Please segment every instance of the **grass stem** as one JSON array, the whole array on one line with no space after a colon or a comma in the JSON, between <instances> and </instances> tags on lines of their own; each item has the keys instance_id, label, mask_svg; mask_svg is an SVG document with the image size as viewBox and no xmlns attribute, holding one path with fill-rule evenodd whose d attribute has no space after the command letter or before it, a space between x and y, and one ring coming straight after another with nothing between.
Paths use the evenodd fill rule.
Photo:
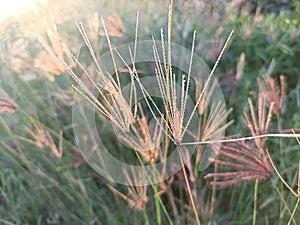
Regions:
<instances>
[{"instance_id":1,"label":"grass stem","mask_svg":"<svg viewBox=\"0 0 300 225\"><path fill-rule=\"evenodd\" d=\"M258 190L259 180L257 179L255 180L254 195L254 201L253 212L253 216L252 225L255 225L256 223L257 208L257 204Z\"/></svg>"},{"instance_id":2,"label":"grass stem","mask_svg":"<svg viewBox=\"0 0 300 225\"><path fill-rule=\"evenodd\" d=\"M284 167L284 160L283 147L283 143L281 138L279 141L280 147L279 145L280 151L279 149L280 155L280 169L281 171ZM285 211L285 208L283 206L283 204L281 200L280 203L280 209L279 207L280 213L279 211L280 216L279 221L279 225L283 224L282 223L281 220L282 222L282 217L284 213L281 212ZM280 133L282 129L281 125L281 121L280 116L281 115L277 114L277 124L278 132ZM280 191L283 195L284 189L284 185L281 181L280 187Z\"/></svg>"},{"instance_id":3,"label":"grass stem","mask_svg":"<svg viewBox=\"0 0 300 225\"><path fill-rule=\"evenodd\" d=\"M287 225L290 225L292 220L293 220L293 216L294 217L298 207L300 200L300 198L298 198L295 206L290 218L289 221Z\"/></svg>"},{"instance_id":4,"label":"grass stem","mask_svg":"<svg viewBox=\"0 0 300 225\"><path fill-rule=\"evenodd\" d=\"M161 225L161 220L160 207L158 198L156 195L155 200L156 213L157 217L157 224L160 225ZM157 194L157 186L155 183L154 187L155 185L155 190Z\"/></svg>"},{"instance_id":5,"label":"grass stem","mask_svg":"<svg viewBox=\"0 0 300 225\"><path fill-rule=\"evenodd\" d=\"M187 186L188 191L190 198L192 206L195 216L196 220L198 225L201 225L201 223L198 215L196 206L194 200L191 190L191 189L188 179L186 172L184 163L182 157L181 153L179 152L180 159L183 172L185 181Z\"/></svg>"},{"instance_id":6,"label":"grass stem","mask_svg":"<svg viewBox=\"0 0 300 225\"><path fill-rule=\"evenodd\" d=\"M155 199L156 211L156 212L159 217L158 219L157 217L157 221L160 222L159 224L161 224L161 217L160 211L159 212L156 210L160 210L159 205L161 205L160 206L164 212L168 220L170 225L173 225L173 223L166 208L165 207L161 199L159 194L158 193L157 186L151 182L150 184L154 192ZM137 150L135 150L135 154L136 154L138 160L142 167L144 167L144 164L141 157L140 156ZM150 181L151 181L149 175L148 176L146 172L146 174ZM155 169L154 165L153 164L153 169ZM157 202L159 203L157 206ZM154 173L154 170L153 171Z\"/></svg>"}]
</instances>

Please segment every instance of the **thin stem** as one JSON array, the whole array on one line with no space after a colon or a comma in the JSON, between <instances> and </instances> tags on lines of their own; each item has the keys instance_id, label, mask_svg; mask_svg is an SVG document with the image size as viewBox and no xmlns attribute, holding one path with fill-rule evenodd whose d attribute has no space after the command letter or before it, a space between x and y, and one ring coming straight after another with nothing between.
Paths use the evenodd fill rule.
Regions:
<instances>
[{"instance_id":1,"label":"thin stem","mask_svg":"<svg viewBox=\"0 0 300 225\"><path fill-rule=\"evenodd\" d=\"M182 139L187 129L198 106L206 90L207 89L211 79L216 69L218 64L222 57L225 51L234 32L234 30L232 30L227 39L218 57L216 62L215 62L214 66L211 71L204 86L200 95L189 118L186 125L184 130L183 131L181 135L181 139Z\"/></svg>"},{"instance_id":2,"label":"thin stem","mask_svg":"<svg viewBox=\"0 0 300 225\"><path fill-rule=\"evenodd\" d=\"M300 200L300 198L298 198L294 209L291 216L289 221L287 225L290 225L291 224L291 220L292 221L298 207Z\"/></svg>"},{"instance_id":3,"label":"thin stem","mask_svg":"<svg viewBox=\"0 0 300 225\"><path fill-rule=\"evenodd\" d=\"M216 200L216 186L213 186L212 189L211 203L210 206L210 213L209 211L210 216L209 223L207 224L211 225L212 223L212 217L214 212L214 208ZM216 162L214 166L214 170L216 173L218 169L218 165ZM214 181L215 183L217 178L215 177L214 177Z\"/></svg>"},{"instance_id":4,"label":"thin stem","mask_svg":"<svg viewBox=\"0 0 300 225\"><path fill-rule=\"evenodd\" d=\"M254 196L254 201L253 212L253 216L252 225L256 225L256 221L257 207L257 203L258 191L258 187L259 181L257 178L255 181Z\"/></svg>"},{"instance_id":5,"label":"thin stem","mask_svg":"<svg viewBox=\"0 0 300 225\"><path fill-rule=\"evenodd\" d=\"M168 213L168 212L165 207L159 195L158 194L157 188L156 185L155 185L151 182L150 184L154 191L155 200L156 199L157 199L166 216L168 220L170 225L173 225L173 223ZM138 159L138 160L142 167L144 167L144 164L141 157L140 156L137 150L135 150L135 153ZM149 175L146 173L147 178L150 180ZM153 166L154 168L154 165Z\"/></svg>"},{"instance_id":6,"label":"thin stem","mask_svg":"<svg viewBox=\"0 0 300 225\"><path fill-rule=\"evenodd\" d=\"M285 207L285 209L289 212L290 216L292 214L291 210L290 210L288 205L281 193L279 189L276 185L273 179L271 179L271 182L273 186L279 195L280 199L283 203ZM294 224L295 225L297 225L294 219L293 218Z\"/></svg>"},{"instance_id":7,"label":"thin stem","mask_svg":"<svg viewBox=\"0 0 300 225\"><path fill-rule=\"evenodd\" d=\"M194 212L196 220L198 225L202 225L201 224L197 211L193 196L192 194L190 185L188 179L186 172L184 163L182 157L179 146L178 145L179 151L180 160L184 176L184 177L187 187L191 202Z\"/></svg>"},{"instance_id":8,"label":"thin stem","mask_svg":"<svg viewBox=\"0 0 300 225\"><path fill-rule=\"evenodd\" d=\"M174 195L171 188L167 191L168 198L170 199L170 202L174 216L176 224L180 224L179 216L177 207L175 202Z\"/></svg>"},{"instance_id":9,"label":"thin stem","mask_svg":"<svg viewBox=\"0 0 300 225\"><path fill-rule=\"evenodd\" d=\"M156 210L157 220L157 224L160 225L161 225L161 216L160 211L159 200L157 199L159 199L156 195L155 198L155 204ZM156 194L157 192L157 185L154 185L155 189Z\"/></svg>"},{"instance_id":10,"label":"thin stem","mask_svg":"<svg viewBox=\"0 0 300 225\"><path fill-rule=\"evenodd\" d=\"M279 140L280 147L279 145L280 149L280 169L282 170L284 167L284 161L283 146L282 139ZM282 129L281 124L280 116L281 115L277 114L277 122L278 132L281 132ZM285 214L280 212L285 211L285 208L283 208L283 204L281 200L280 202L280 206L279 210L280 215L284 216L282 215ZM280 185L280 190L283 195L284 189L284 184L283 181ZM280 217L280 220L279 225L282 224L282 217Z\"/></svg>"},{"instance_id":11,"label":"thin stem","mask_svg":"<svg viewBox=\"0 0 300 225\"><path fill-rule=\"evenodd\" d=\"M268 151L266 151L267 155L272 166L278 176L282 182L281 183L280 189L279 191L275 184L274 185L278 191L281 198L280 205L280 212L282 211L284 212L280 214L280 222L278 223L281 223L281 219L283 216L286 209L290 212L290 211L286 203L285 202L283 195L283 185L285 185L290 191L290 192L298 198L298 202L300 197L299 192L298 194L287 184L278 171L273 162ZM290 222L291 220L293 217L294 211L291 216ZM285 204L285 206L284 208L282 204ZM283 209L281 208L282 206L283 208ZM289 221L289 225L290 223ZM298 206L298 203L297 204Z\"/></svg>"},{"instance_id":12,"label":"thin stem","mask_svg":"<svg viewBox=\"0 0 300 225\"><path fill-rule=\"evenodd\" d=\"M284 185L289 189L291 193L297 197L299 197L297 193L290 187L282 177L278 171L275 165L274 164L272 159L268 151L266 151L267 155L272 166L278 176Z\"/></svg>"},{"instance_id":13,"label":"thin stem","mask_svg":"<svg viewBox=\"0 0 300 225\"><path fill-rule=\"evenodd\" d=\"M150 104L151 103L152 103L155 109L159 114L159 115L162 119L164 123L168 128L168 130L172 130L171 129L169 126L167 121L165 121L165 119L162 113L159 109L157 105L154 101L153 99L145 88L142 84L139 78L138 74L134 73L131 69L126 63L124 59L119 52L115 49L116 52L120 58L125 64L125 65L130 72L130 73L136 80L142 92L142 94L150 111L154 118L161 128L163 128L163 124L159 121L155 115L154 111ZM165 133L165 130L163 130L164 132L168 137L168 138L174 142L174 140L170 135L169 133ZM149 97L149 101L148 99Z\"/></svg>"},{"instance_id":14,"label":"thin stem","mask_svg":"<svg viewBox=\"0 0 300 225\"><path fill-rule=\"evenodd\" d=\"M159 199L158 200L160 204L161 205L164 212L167 217L168 220L170 225L173 225L173 223L169 215L167 210L164 205L164 204L159 196L155 197Z\"/></svg>"},{"instance_id":15,"label":"thin stem","mask_svg":"<svg viewBox=\"0 0 300 225\"><path fill-rule=\"evenodd\" d=\"M168 72L167 76L171 76L172 72L171 63L171 48L172 32L172 26L173 16L174 4L174 0L170 0L169 10L169 14L168 29L168 60L167 65L168 63Z\"/></svg>"},{"instance_id":16,"label":"thin stem","mask_svg":"<svg viewBox=\"0 0 300 225\"><path fill-rule=\"evenodd\" d=\"M256 139L269 137L284 138L295 138L300 137L300 134L265 134L261 135L253 136L237 138L221 140L205 141L196 142L192 142L182 143L181 146L194 145L208 144L219 143L223 143L236 142L240 141L251 140Z\"/></svg>"}]
</instances>

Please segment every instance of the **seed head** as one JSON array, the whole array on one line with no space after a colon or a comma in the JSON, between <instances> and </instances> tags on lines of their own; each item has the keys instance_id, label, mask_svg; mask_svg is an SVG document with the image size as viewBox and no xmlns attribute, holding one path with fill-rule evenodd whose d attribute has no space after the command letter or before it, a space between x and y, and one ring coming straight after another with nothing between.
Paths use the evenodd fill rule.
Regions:
<instances>
[{"instance_id":1,"label":"seed head","mask_svg":"<svg viewBox=\"0 0 300 225\"><path fill-rule=\"evenodd\" d=\"M214 181L210 182L211 185L223 187L236 184L242 181L253 181L257 179L263 181L270 178L273 172L273 168L264 149L258 150L250 145L244 142L239 142L237 143L228 143L222 146L220 153L219 158L214 160L214 164L215 163L231 169L227 172L221 172L209 173L205 178L213 177L223 179L220 181Z\"/></svg>"},{"instance_id":2,"label":"seed head","mask_svg":"<svg viewBox=\"0 0 300 225\"><path fill-rule=\"evenodd\" d=\"M0 113L12 113L16 111L18 107L17 107L16 103L12 100L8 98L1 96L0 97Z\"/></svg>"}]
</instances>

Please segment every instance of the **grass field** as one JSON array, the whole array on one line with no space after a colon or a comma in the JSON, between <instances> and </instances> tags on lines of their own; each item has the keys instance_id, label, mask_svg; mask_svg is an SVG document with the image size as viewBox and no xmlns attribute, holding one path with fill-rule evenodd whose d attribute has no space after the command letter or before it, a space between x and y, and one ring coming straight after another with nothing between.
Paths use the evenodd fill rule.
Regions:
<instances>
[{"instance_id":1,"label":"grass field","mask_svg":"<svg viewBox=\"0 0 300 225\"><path fill-rule=\"evenodd\" d=\"M37 4L19 17L0 19L0 224L159 224L208 224L212 225L257 224L300 224L300 80L300 5L298 1L242 1L170 1L155 0L129 1L125 0L113 1L62 1L51 0L47 5ZM136 166L137 170L132 167L118 167L118 162ZM122 56L131 63L121 66ZM118 161L107 159L106 150ZM154 57L150 63L141 57ZM159 43L164 38L165 50ZM173 156L171 163L165 163Z\"/></svg>"}]
</instances>

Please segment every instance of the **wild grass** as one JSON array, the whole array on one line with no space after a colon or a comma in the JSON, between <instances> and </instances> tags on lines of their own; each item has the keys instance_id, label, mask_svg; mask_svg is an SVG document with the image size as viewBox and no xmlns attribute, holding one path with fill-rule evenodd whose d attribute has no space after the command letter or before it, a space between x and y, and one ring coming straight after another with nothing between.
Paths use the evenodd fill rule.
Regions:
<instances>
[{"instance_id":1,"label":"wild grass","mask_svg":"<svg viewBox=\"0 0 300 225\"><path fill-rule=\"evenodd\" d=\"M152 30L151 23L148 28L141 12L134 32L134 26L127 24L126 15L114 15L101 19L95 14L83 23L77 23L77 36L72 36L78 44L79 52L62 38L61 32L66 24L55 24L55 15L50 13L44 22L47 29L47 37L31 28L43 47L35 45L36 39L18 37L13 30L3 34L1 67L0 122L0 222L4 224L253 224L300 224L299 209L299 111L300 107L299 86L299 72L294 58L298 53L299 42L287 38L279 24L285 15L259 14L228 17L235 9L226 8L223 23L217 19L219 26L236 27L230 46L226 36L231 29L213 32L215 40L222 37L217 55L209 52L215 63L205 80L195 80L192 73L193 56L201 53L203 34L197 28L202 21L195 22L196 32L188 25L181 29L182 18L187 18L190 8L179 17L179 13L188 5L171 1L168 17L167 8L154 12L154 16L165 15L160 23L166 26L153 35L153 76L163 101L152 98L142 82L148 67L135 63L138 41L147 29ZM90 158L78 149L72 128L83 125L87 120L82 116L82 124L74 124L71 118L73 98L77 91L91 108L95 108L100 115L98 132L108 128L103 121L109 121L120 136L109 135L104 137L106 146L120 160L134 162L142 168L151 168L141 175L132 170L122 172L127 185L116 184L103 178L86 163ZM35 68L26 68L23 77L16 61L5 48L17 39L28 40L23 42L32 52L28 51L31 59L18 58L25 61L36 59ZM180 40L182 34L181 44L191 49L189 70L184 74L172 65L172 41ZM135 42L129 50L132 64L120 70L117 63L124 60L115 47L121 38ZM101 66L101 50L110 52L115 75L107 74ZM227 104L212 100L218 84L212 76L218 76ZM169 155L177 151L179 157L177 163L157 168L157 163L166 160ZM93 137L95 131L91 130L81 139L92 145L98 145ZM293 22L294 26L286 24L286 33L297 36L297 23ZM270 33L260 28L272 24L277 30ZM122 90L124 83L129 84L129 93L126 97ZM137 94L142 94L146 101L138 103ZM293 21L294 12L290 12L285 18ZM213 15L218 15L218 4L212 10ZM98 155L91 155L101 157L101 147L96 147ZM171 177L164 178L168 170L173 171ZM190 95L194 105L191 109L188 103ZM192 156L188 155L193 146L196 150ZM287 62L281 62L282 56L289 57ZM277 67L270 63L274 57ZM266 52L261 51L261 46L266 47ZM96 21L100 28L92 26ZM157 36L163 41L157 43ZM89 85L82 81L85 77ZM98 90L96 96L92 90ZM205 34L210 39L212 34ZM233 78L234 82L225 81ZM149 181L150 185L142 184Z\"/></svg>"}]
</instances>

